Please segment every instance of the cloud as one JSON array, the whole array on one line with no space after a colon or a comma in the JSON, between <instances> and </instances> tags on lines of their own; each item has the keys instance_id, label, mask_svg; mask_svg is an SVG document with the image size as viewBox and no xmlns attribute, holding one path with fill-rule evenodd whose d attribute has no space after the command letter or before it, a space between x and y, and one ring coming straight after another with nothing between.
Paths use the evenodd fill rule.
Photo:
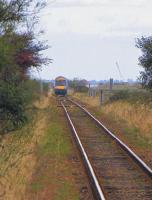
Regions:
<instances>
[{"instance_id":1,"label":"cloud","mask_svg":"<svg viewBox=\"0 0 152 200\"><path fill-rule=\"evenodd\" d=\"M87 0L89 1L85 0L58 0L56 1L55 1L51 3L50 2L50 6L51 6L55 8L74 7L81 7L96 6L101 6L106 5L106 1L102 0L100 1L96 0L92 1L94 0Z\"/></svg>"},{"instance_id":2,"label":"cloud","mask_svg":"<svg viewBox=\"0 0 152 200\"><path fill-rule=\"evenodd\" d=\"M128 35L136 37L139 33L139 35L150 33L152 32L151 19L152 18L151 7L145 3L150 1L148 0L127 0L129 1L123 0L76 0L71 1L67 0L59 0L55 2L59 4L69 5L73 5L72 7L67 6L56 9L55 10L53 6L51 9L49 7L49 12L51 12L51 16L46 14L42 19L44 26L47 24L47 31L50 34L58 34L71 33L89 35L100 35L100 37L111 36L115 35L116 36L128 36ZM110 5L105 8L101 6L88 6L94 4L104 4L105 3ZM80 5L84 5L88 5L87 6L73 7L76 5ZM139 6L130 6L136 4L137 1Z\"/></svg>"},{"instance_id":3,"label":"cloud","mask_svg":"<svg viewBox=\"0 0 152 200\"><path fill-rule=\"evenodd\" d=\"M55 0L50 2L50 5L55 8L74 7L88 7L92 6L90 7L107 6L141 6L145 4L146 3L151 3L151 0Z\"/></svg>"},{"instance_id":4,"label":"cloud","mask_svg":"<svg viewBox=\"0 0 152 200\"><path fill-rule=\"evenodd\" d=\"M117 78L115 64L116 60L120 61L120 65L122 66L125 77L135 77L138 73L139 69L136 67L138 62L139 50L135 48L135 38L144 35L148 35L152 33L152 14L151 10L152 4L152 0L55 0L57 1L50 0L50 2L43 13L41 19L41 29L45 29L46 34L45 37L53 48L47 52L49 57L51 55L54 61L51 73L55 76L59 75L58 73L71 77L76 76L75 73L82 77L99 78L109 78L109 76ZM50 78L50 69L44 73Z\"/></svg>"}]
</instances>

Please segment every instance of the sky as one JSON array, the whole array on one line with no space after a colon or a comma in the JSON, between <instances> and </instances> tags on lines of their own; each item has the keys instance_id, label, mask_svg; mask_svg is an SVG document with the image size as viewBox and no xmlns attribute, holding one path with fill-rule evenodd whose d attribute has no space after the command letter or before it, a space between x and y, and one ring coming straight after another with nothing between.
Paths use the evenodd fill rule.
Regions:
<instances>
[{"instance_id":1,"label":"sky","mask_svg":"<svg viewBox=\"0 0 152 200\"><path fill-rule=\"evenodd\" d=\"M152 35L152 11L151 13L152 4L152 0L47 0L48 4L40 15L40 22L39 27L45 31L45 33L42 38L43 40L47 40L47 43L52 47L42 53L46 56L53 59L53 63L43 67L42 71L40 73L41 78L49 80L49 79L53 79L57 76L62 75L70 79L76 78L84 78L90 80L95 80L108 79L111 77L115 79L122 79L115 63L118 62L120 70L125 80L130 78L135 80L139 75L139 71L143 70L138 64L138 58L141 54L141 51L135 47L135 41L137 37ZM35 72L34 76L38 76Z\"/></svg>"}]
</instances>

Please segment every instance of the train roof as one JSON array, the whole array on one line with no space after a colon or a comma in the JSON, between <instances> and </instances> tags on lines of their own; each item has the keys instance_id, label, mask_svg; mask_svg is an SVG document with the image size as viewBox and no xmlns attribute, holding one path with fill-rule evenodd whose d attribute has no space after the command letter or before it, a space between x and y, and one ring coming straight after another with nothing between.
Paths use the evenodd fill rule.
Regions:
<instances>
[{"instance_id":1,"label":"train roof","mask_svg":"<svg viewBox=\"0 0 152 200\"><path fill-rule=\"evenodd\" d=\"M66 80L66 78L62 76L59 76L54 79L56 80Z\"/></svg>"}]
</instances>

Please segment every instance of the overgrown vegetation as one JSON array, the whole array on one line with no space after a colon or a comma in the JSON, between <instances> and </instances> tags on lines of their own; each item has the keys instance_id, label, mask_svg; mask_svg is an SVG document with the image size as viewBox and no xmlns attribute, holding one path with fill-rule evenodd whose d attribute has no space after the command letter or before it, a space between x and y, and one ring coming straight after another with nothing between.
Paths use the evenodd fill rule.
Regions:
<instances>
[{"instance_id":1,"label":"overgrown vegetation","mask_svg":"<svg viewBox=\"0 0 152 200\"><path fill-rule=\"evenodd\" d=\"M151 107L148 106L150 105L140 104L142 103L134 104L123 100L119 100L105 105L102 109L102 111L118 123L123 124L123 127L125 127L125 131L133 142L135 144L140 146L138 147L152 147L150 146L152 143L152 136L151 132L152 128L151 123L152 125L152 111Z\"/></svg>"},{"instance_id":2,"label":"overgrown vegetation","mask_svg":"<svg viewBox=\"0 0 152 200\"><path fill-rule=\"evenodd\" d=\"M152 96L151 92L144 90L140 90L136 89L138 90L119 90L113 91L112 95L111 95L109 100L112 102L120 100L124 100L128 102L133 103L151 104L152 100Z\"/></svg>"},{"instance_id":3,"label":"overgrown vegetation","mask_svg":"<svg viewBox=\"0 0 152 200\"><path fill-rule=\"evenodd\" d=\"M76 185L73 175L76 169L73 167L75 166L74 162L71 162L71 159L75 154L73 150L71 140L68 134L68 128L65 123L64 118L61 114L61 110L57 106L55 99L52 97L49 101L49 106L44 111L44 116L46 116L46 122L47 126L44 132L43 131L43 136L39 142L35 150L35 154L37 157L37 163L30 183L28 184L27 197L26 199L35 199L39 196L39 199L46 199L50 197L55 200L65 200L70 199L75 200L79 199L79 190ZM51 108L50 106L51 103Z\"/></svg>"},{"instance_id":4,"label":"overgrown vegetation","mask_svg":"<svg viewBox=\"0 0 152 200\"><path fill-rule=\"evenodd\" d=\"M29 81L29 70L33 67L40 69L42 64L46 64L50 62L49 58L45 58L39 53L43 50L47 49L49 47L43 41L39 41L37 37L40 35L34 32L37 23L39 19L38 15L40 11L45 5L45 1L41 0L12 0L10 1L4 0L0 2L0 125L0 131L5 132L19 127L26 122L27 118L26 111L28 103L34 98L35 92L30 91L37 88L34 87L37 85L36 81Z\"/></svg>"},{"instance_id":5,"label":"overgrown vegetation","mask_svg":"<svg viewBox=\"0 0 152 200\"><path fill-rule=\"evenodd\" d=\"M87 104L89 108L97 117L99 119L113 132L133 149L138 154L145 159L147 164L151 165L151 159L152 147L151 149L152 141L152 105L151 92L146 90L137 88L138 89L126 89L117 91L113 91L111 96L111 100L105 101L105 96L104 101L105 103L101 105L99 100L99 96L91 96L91 97L86 94L79 93L72 95L81 101Z\"/></svg>"},{"instance_id":6,"label":"overgrown vegetation","mask_svg":"<svg viewBox=\"0 0 152 200\"><path fill-rule=\"evenodd\" d=\"M0 159L0 199L20 200L21 199L33 199L25 197L26 193L26 188L29 184L29 182L34 172L35 165L37 161L35 154L35 150L43 137L44 133L47 129L49 123L49 119L48 115L50 114L49 105L49 97L42 96L41 101L34 101L35 109L31 109L30 117L32 120L25 124L25 126L20 129L10 132L13 134L6 134L4 137L0 136L0 150L1 154ZM29 80L26 84L32 86L31 93L35 87L38 89L37 85L40 84L36 81ZM29 90L28 93L29 96Z\"/></svg>"}]
</instances>

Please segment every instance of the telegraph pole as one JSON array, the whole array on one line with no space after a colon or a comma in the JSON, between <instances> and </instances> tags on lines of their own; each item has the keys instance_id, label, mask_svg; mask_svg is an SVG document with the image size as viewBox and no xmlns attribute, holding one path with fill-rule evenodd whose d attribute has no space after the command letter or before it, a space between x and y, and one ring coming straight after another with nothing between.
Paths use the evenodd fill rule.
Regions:
<instances>
[{"instance_id":1,"label":"telegraph pole","mask_svg":"<svg viewBox=\"0 0 152 200\"><path fill-rule=\"evenodd\" d=\"M37 70L39 76L40 84L40 92L42 96L43 93L43 82L40 75L39 71Z\"/></svg>"}]
</instances>

